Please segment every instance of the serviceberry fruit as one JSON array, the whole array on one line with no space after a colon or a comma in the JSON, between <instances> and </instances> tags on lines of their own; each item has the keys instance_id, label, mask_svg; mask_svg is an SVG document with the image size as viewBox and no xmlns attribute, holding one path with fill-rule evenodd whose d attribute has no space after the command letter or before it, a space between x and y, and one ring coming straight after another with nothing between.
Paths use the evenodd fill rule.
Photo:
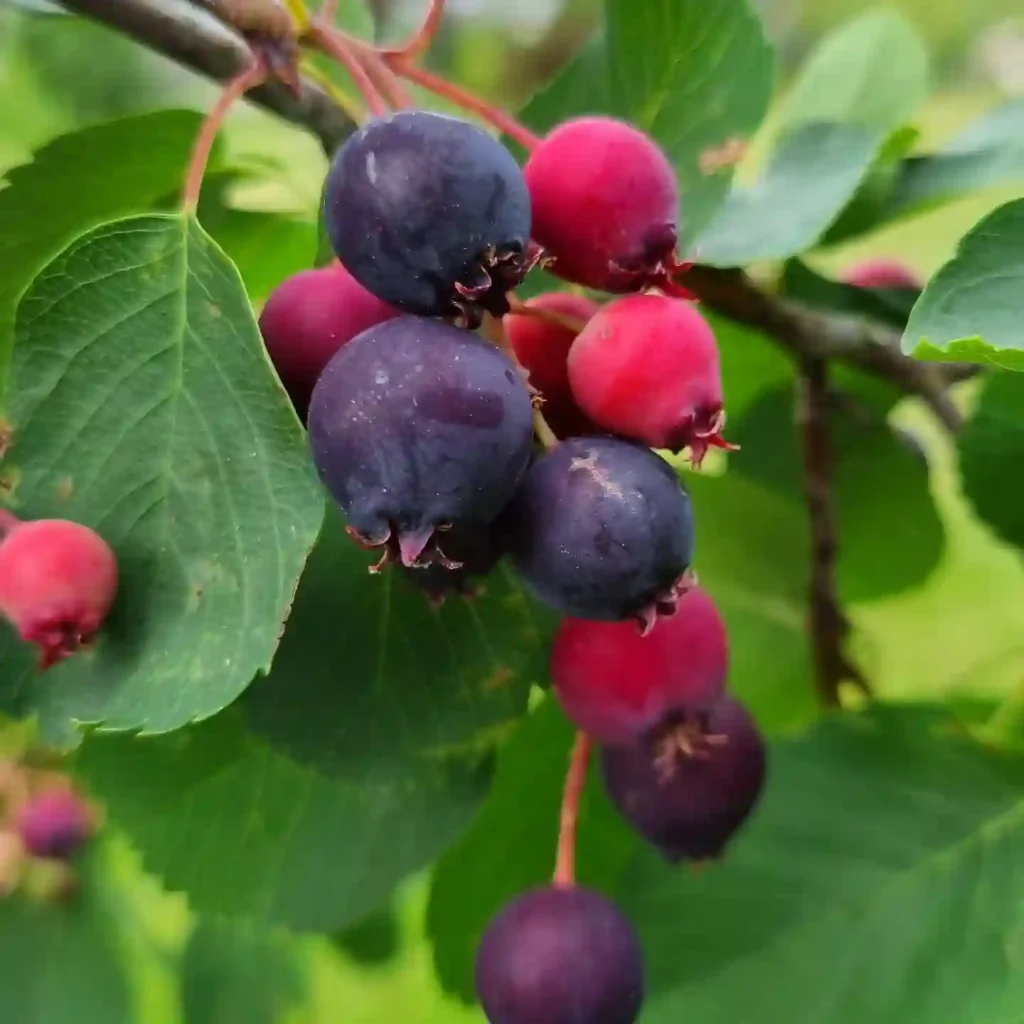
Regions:
<instances>
[{"instance_id":1,"label":"serviceberry fruit","mask_svg":"<svg viewBox=\"0 0 1024 1024\"><path fill-rule=\"evenodd\" d=\"M528 371L530 384L542 395L544 418L559 438L599 432L581 411L572 394L568 376L567 356L578 332L569 327L526 314L509 314L505 319L506 331L520 364ZM585 324L600 307L592 299L568 293L551 292L528 300L525 306L578 320Z\"/></svg>"},{"instance_id":2,"label":"serviceberry fruit","mask_svg":"<svg viewBox=\"0 0 1024 1024\"><path fill-rule=\"evenodd\" d=\"M642 446L614 438L569 438L535 461L502 516L502 527L511 559L525 582L538 598L562 614L597 620L637 619L649 629L658 614L668 613L692 581L688 572L693 548L693 527L690 500L669 464Z\"/></svg>"},{"instance_id":3,"label":"serviceberry fruit","mask_svg":"<svg viewBox=\"0 0 1024 1024\"><path fill-rule=\"evenodd\" d=\"M724 420L719 352L712 329L691 302L658 294L637 294L613 300L595 314L573 344L568 357L568 372L573 394L584 413L605 430L675 452L689 446L693 463L699 465L709 447L732 448L721 436Z\"/></svg>"},{"instance_id":4,"label":"serviceberry fruit","mask_svg":"<svg viewBox=\"0 0 1024 1024\"><path fill-rule=\"evenodd\" d=\"M602 743L622 744L636 741L670 715L707 711L722 695L728 668L728 645L724 623L710 597L696 586L680 598L673 613L660 618L645 637L629 622L601 622L572 618L563 619L556 633L550 659L550 672L556 694L565 714L577 727Z\"/></svg>"},{"instance_id":5,"label":"serviceberry fruit","mask_svg":"<svg viewBox=\"0 0 1024 1024\"><path fill-rule=\"evenodd\" d=\"M259 319L259 325L267 351L300 417L304 419L315 383L326 364L340 347L369 327L398 315L398 311L369 292L340 264L334 263L326 267L302 271L284 280L267 299Z\"/></svg>"},{"instance_id":6,"label":"serviceberry fruit","mask_svg":"<svg viewBox=\"0 0 1024 1024\"><path fill-rule=\"evenodd\" d=\"M521 171L510 152L489 134L465 120L424 110L404 110L368 122L345 141L333 159L325 187L324 214L327 233L338 258L362 285L386 302L414 314L455 317L466 326L477 326L484 310L500 316L509 310L506 293L520 283L532 263L528 253L531 219L529 194Z\"/></svg>"},{"instance_id":7,"label":"serviceberry fruit","mask_svg":"<svg viewBox=\"0 0 1024 1024\"><path fill-rule=\"evenodd\" d=\"M349 532L366 547L385 547L381 565L396 557L407 567L456 561L445 556L445 531L492 521L506 504L529 463L532 438L532 406L523 377L504 354L472 333L436 320L404 315L374 326L343 347L329 362L315 388L309 408L308 429L314 462L323 482L350 521Z\"/></svg>"},{"instance_id":8,"label":"serviceberry fruit","mask_svg":"<svg viewBox=\"0 0 1024 1024\"><path fill-rule=\"evenodd\" d=\"M566 121L549 133L533 150L523 170L532 203L533 237L545 251L550 271L568 281L611 292L627 292L649 285L670 286L672 275L685 267L676 257L679 198L674 170L666 156L653 140L630 124L609 118L590 116Z\"/></svg>"},{"instance_id":9,"label":"serviceberry fruit","mask_svg":"<svg viewBox=\"0 0 1024 1024\"><path fill-rule=\"evenodd\" d=\"M34 857L66 860L76 853L94 831L92 814L83 799L69 787L61 786L34 795L21 807L16 820L16 829L26 849Z\"/></svg>"},{"instance_id":10,"label":"serviceberry fruit","mask_svg":"<svg viewBox=\"0 0 1024 1024\"><path fill-rule=\"evenodd\" d=\"M754 721L740 702L725 694L709 712L671 715L640 740L629 745L611 745L601 748L600 762L603 781L611 801L627 821L669 861L717 859L754 808L762 790L766 772L766 748Z\"/></svg>"},{"instance_id":11,"label":"serviceberry fruit","mask_svg":"<svg viewBox=\"0 0 1024 1024\"><path fill-rule=\"evenodd\" d=\"M114 600L117 587L117 566L114 554L102 538L86 526L66 520L48 519L10 523L0 545L0 613L16 628L23 639L36 645L41 653L40 668L46 669L65 659L91 640L104 621Z\"/></svg>"},{"instance_id":12,"label":"serviceberry fruit","mask_svg":"<svg viewBox=\"0 0 1024 1024\"><path fill-rule=\"evenodd\" d=\"M476 990L489 1024L632 1024L637 1020L643 999L644 981L641 950L631 924L611 901L587 888L551 886L528 891L503 908L489 923L477 951L475 967Z\"/></svg>"},{"instance_id":13,"label":"serviceberry fruit","mask_svg":"<svg viewBox=\"0 0 1024 1024\"><path fill-rule=\"evenodd\" d=\"M900 260L888 257L877 257L863 260L848 269L842 276L843 282L858 287L867 288L920 289L923 283L915 272Z\"/></svg>"},{"instance_id":14,"label":"serviceberry fruit","mask_svg":"<svg viewBox=\"0 0 1024 1024\"><path fill-rule=\"evenodd\" d=\"M435 607L441 606L448 595L453 593L469 598L475 597L477 590L474 581L488 575L500 559L503 553L500 541L491 525L472 524L445 531L438 539L443 548L446 563L434 562L426 566L403 567L404 574L424 592Z\"/></svg>"}]
</instances>

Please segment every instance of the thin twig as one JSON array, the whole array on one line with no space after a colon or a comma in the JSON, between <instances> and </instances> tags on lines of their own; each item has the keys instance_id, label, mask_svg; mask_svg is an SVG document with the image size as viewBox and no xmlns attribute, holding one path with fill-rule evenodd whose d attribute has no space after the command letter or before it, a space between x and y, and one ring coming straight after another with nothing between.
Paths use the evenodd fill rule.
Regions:
<instances>
[{"instance_id":1,"label":"thin twig","mask_svg":"<svg viewBox=\"0 0 1024 1024\"><path fill-rule=\"evenodd\" d=\"M416 101L402 80L383 58L377 49L354 37L343 34L350 46L359 56L369 76L394 109L408 109L416 106Z\"/></svg>"},{"instance_id":2,"label":"thin twig","mask_svg":"<svg viewBox=\"0 0 1024 1024\"><path fill-rule=\"evenodd\" d=\"M591 741L585 733L578 731L573 745L562 798L553 885L569 888L575 884L575 856L579 807L585 783L591 751Z\"/></svg>"},{"instance_id":3,"label":"thin twig","mask_svg":"<svg viewBox=\"0 0 1024 1024\"><path fill-rule=\"evenodd\" d=\"M416 61L426 53L432 43L438 29L445 10L446 0L431 0L429 9L422 23L410 39L400 47L388 49L382 51L385 56L410 61Z\"/></svg>"}]
</instances>

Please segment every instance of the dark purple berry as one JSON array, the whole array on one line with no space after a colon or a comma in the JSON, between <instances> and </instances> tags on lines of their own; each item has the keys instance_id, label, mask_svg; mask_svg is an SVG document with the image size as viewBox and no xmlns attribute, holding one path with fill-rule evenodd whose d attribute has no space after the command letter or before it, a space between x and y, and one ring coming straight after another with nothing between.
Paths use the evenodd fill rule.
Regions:
<instances>
[{"instance_id":1,"label":"dark purple berry","mask_svg":"<svg viewBox=\"0 0 1024 1024\"><path fill-rule=\"evenodd\" d=\"M423 110L409 110L370 121L345 141L334 157L325 186L324 215L327 232L339 260L360 283L379 298L406 311L428 316L453 316L470 327L478 323L483 310L502 316L508 309L506 293L520 282L529 268L530 199L522 173L509 151L487 132L462 119Z\"/></svg>"},{"instance_id":2,"label":"dark purple berry","mask_svg":"<svg viewBox=\"0 0 1024 1024\"><path fill-rule=\"evenodd\" d=\"M474 596L474 581L487 576L500 559L503 553L500 542L491 525L473 524L442 532L437 541L443 551L447 564L437 561L425 566L403 567L403 571L413 584L425 592L432 604L439 607L450 593L469 597Z\"/></svg>"},{"instance_id":3,"label":"dark purple berry","mask_svg":"<svg viewBox=\"0 0 1024 1024\"><path fill-rule=\"evenodd\" d=\"M689 584L688 570L693 550L693 527L690 500L669 464L643 446L612 438L568 438L538 460L526 475L502 519L510 554L521 576L538 598L565 615L594 620L620 620L636 617L649 629L658 613L668 613Z\"/></svg>"},{"instance_id":4,"label":"dark purple berry","mask_svg":"<svg viewBox=\"0 0 1024 1024\"><path fill-rule=\"evenodd\" d=\"M670 717L640 741L629 745L603 747L600 757L603 780L610 799L627 821L669 861L716 859L753 810L762 790L766 772L766 751L761 735L744 706L730 696L724 696L709 713Z\"/></svg>"},{"instance_id":5,"label":"dark purple berry","mask_svg":"<svg viewBox=\"0 0 1024 1024\"><path fill-rule=\"evenodd\" d=\"M490 922L477 951L475 971L476 990L489 1024L633 1024L637 1019L643 999L643 968L641 952L631 924L611 901L594 891L577 887L546 887L527 892L502 909Z\"/></svg>"},{"instance_id":6,"label":"dark purple berry","mask_svg":"<svg viewBox=\"0 0 1024 1024\"><path fill-rule=\"evenodd\" d=\"M532 407L524 381L507 357L476 335L436 320L403 316L372 327L342 348L325 368L311 398L308 425L313 459L322 480L350 522L350 532L368 547L386 546L383 562L397 556L406 567L445 561L446 530L490 523L506 504L528 464L532 438Z\"/></svg>"},{"instance_id":7,"label":"dark purple berry","mask_svg":"<svg viewBox=\"0 0 1024 1024\"><path fill-rule=\"evenodd\" d=\"M20 810L17 820L17 830L26 849L35 857L54 859L69 859L90 836L93 828L92 816L86 803L70 788L60 787L34 795Z\"/></svg>"}]
</instances>

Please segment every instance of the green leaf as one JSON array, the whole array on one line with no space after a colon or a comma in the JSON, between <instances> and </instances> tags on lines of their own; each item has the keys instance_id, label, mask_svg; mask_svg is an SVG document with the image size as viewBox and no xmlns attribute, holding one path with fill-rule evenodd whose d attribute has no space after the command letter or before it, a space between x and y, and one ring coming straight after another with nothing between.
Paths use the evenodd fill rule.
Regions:
<instances>
[{"instance_id":1,"label":"green leaf","mask_svg":"<svg viewBox=\"0 0 1024 1024\"><path fill-rule=\"evenodd\" d=\"M923 359L983 362L1011 370L1024 370L1024 330L1021 325L1021 296L1024 291L1024 199L1008 202L984 218L961 239L955 254L930 281L913 310L902 341L903 352Z\"/></svg>"},{"instance_id":2,"label":"green leaf","mask_svg":"<svg viewBox=\"0 0 1024 1024\"><path fill-rule=\"evenodd\" d=\"M650 993L643 1017L645 1024L673 1024L684 1019L710 1024L748 1020L754 1006L758 1024L828 1021L832 1024L982 1024L1013 1020L1019 1009L1024 895L1024 760L977 746L950 717L925 711L879 708L829 719L805 736L771 746L765 800L720 863L697 873L669 868L646 851L627 869L618 896L638 929L645 951Z\"/></svg>"},{"instance_id":3,"label":"green leaf","mask_svg":"<svg viewBox=\"0 0 1024 1024\"><path fill-rule=\"evenodd\" d=\"M746 141L762 121L770 98L775 62L757 15L746 0L718 0L713 5L701 0L607 0L602 50L586 50L560 78L525 109L524 120L542 131L566 117L598 111L631 121L652 135L666 151L677 170L683 210L681 229L689 239L706 225L728 190L731 166L708 174L701 169L702 157L734 140Z\"/></svg>"},{"instance_id":4,"label":"green leaf","mask_svg":"<svg viewBox=\"0 0 1024 1024\"><path fill-rule=\"evenodd\" d=\"M18 892L0 901L0 1020L18 1024L108 1024L130 1020L128 982L120 959L114 909L107 886L104 850L94 844L75 865L81 884L75 897L65 902L44 901Z\"/></svg>"},{"instance_id":5,"label":"green leaf","mask_svg":"<svg viewBox=\"0 0 1024 1024\"><path fill-rule=\"evenodd\" d=\"M719 351L724 391L724 403L728 419L726 433L728 438L733 423L761 393L792 380L794 375L792 360L767 336L743 327L705 309L703 314L713 329Z\"/></svg>"},{"instance_id":6,"label":"green leaf","mask_svg":"<svg viewBox=\"0 0 1024 1024\"><path fill-rule=\"evenodd\" d=\"M444 988L468 1001L473 999L473 963L476 946L489 920L504 904L526 889L549 881L553 870L561 799L574 732L553 699L547 698L500 752L492 792L470 830L440 860L433 874L427 924L437 972ZM577 873L581 883L610 891L636 842L600 792L600 783L592 771L581 804L577 850Z\"/></svg>"},{"instance_id":7,"label":"green leaf","mask_svg":"<svg viewBox=\"0 0 1024 1024\"><path fill-rule=\"evenodd\" d=\"M336 26L360 38L372 41L374 37L374 20L372 11L367 0L340 0L336 7L335 22Z\"/></svg>"},{"instance_id":8,"label":"green leaf","mask_svg":"<svg viewBox=\"0 0 1024 1024\"><path fill-rule=\"evenodd\" d=\"M170 110L130 117L81 130L56 139L39 150L31 163L5 171L7 186L0 191L0 399L4 394L13 335L14 310L18 299L36 272L79 233L103 221L144 210L181 185L192 144L202 118L194 111Z\"/></svg>"},{"instance_id":9,"label":"green leaf","mask_svg":"<svg viewBox=\"0 0 1024 1024\"><path fill-rule=\"evenodd\" d=\"M1024 378L1012 373L998 372L987 377L978 396L972 413L959 439L960 467L964 490L976 513L1003 539L1019 548L1024 548L1024 501L1016 490L1016 476L1013 468L1024 462Z\"/></svg>"},{"instance_id":10,"label":"green leaf","mask_svg":"<svg viewBox=\"0 0 1024 1024\"><path fill-rule=\"evenodd\" d=\"M233 701L260 671L267 671L303 565L323 516L322 492L310 463L302 430L270 366L237 272L193 220L154 214L101 226L78 240L39 274L19 306L10 413L16 440L2 468L14 510L25 518L66 517L91 525L112 544L118 557L120 577L118 601L94 652L82 653L36 678L29 652L6 629L0 641L0 703L23 713L36 712L49 739L67 742L77 723L102 723L109 728L162 732L211 715Z\"/></svg>"},{"instance_id":11,"label":"green leaf","mask_svg":"<svg viewBox=\"0 0 1024 1024\"><path fill-rule=\"evenodd\" d=\"M332 937L332 941L337 949L356 963L362 965L380 965L392 960L399 951L401 939L397 910L392 904L377 909Z\"/></svg>"},{"instance_id":12,"label":"green leaf","mask_svg":"<svg viewBox=\"0 0 1024 1024\"><path fill-rule=\"evenodd\" d=\"M283 1014L300 1001L304 993L304 982L297 959L295 943L278 934L252 928L243 923L202 920L190 936L181 965L181 999L184 1024L278 1024Z\"/></svg>"}]
</instances>

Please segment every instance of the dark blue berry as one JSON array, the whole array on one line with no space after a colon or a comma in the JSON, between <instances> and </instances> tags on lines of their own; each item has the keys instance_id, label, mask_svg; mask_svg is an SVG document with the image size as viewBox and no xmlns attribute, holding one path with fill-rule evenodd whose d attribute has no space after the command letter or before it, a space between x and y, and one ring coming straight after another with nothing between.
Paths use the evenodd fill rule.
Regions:
<instances>
[{"instance_id":1,"label":"dark blue berry","mask_svg":"<svg viewBox=\"0 0 1024 1024\"><path fill-rule=\"evenodd\" d=\"M493 137L464 119L414 109L373 120L349 137L334 156L325 187L323 212L328 236L340 261L363 286L384 301L409 312L430 316L454 317L463 325L476 326L485 310L501 316L509 309L505 294L522 280L529 267L530 201L524 178L511 153Z\"/></svg>"},{"instance_id":2,"label":"dark blue berry","mask_svg":"<svg viewBox=\"0 0 1024 1024\"><path fill-rule=\"evenodd\" d=\"M690 500L669 464L643 446L613 438L591 437L565 440L531 467L502 518L510 554L521 576L538 598L565 615L598 620L640 619L649 627L658 613L670 611L687 585L693 546L693 526Z\"/></svg>"},{"instance_id":3,"label":"dark blue berry","mask_svg":"<svg viewBox=\"0 0 1024 1024\"><path fill-rule=\"evenodd\" d=\"M641 740L629 745L602 747L600 758L602 775L608 796L628 822L670 862L719 858L730 840L747 819L762 792L766 771L766 750L758 729L743 705L730 696L723 696L710 712L667 719Z\"/></svg>"},{"instance_id":4,"label":"dark blue berry","mask_svg":"<svg viewBox=\"0 0 1024 1024\"><path fill-rule=\"evenodd\" d=\"M501 910L490 923L477 950L475 970L476 991L490 1024L633 1024L639 1015L644 989L642 955L632 926L612 902L594 891L577 887L547 887L527 892Z\"/></svg>"},{"instance_id":5,"label":"dark blue berry","mask_svg":"<svg viewBox=\"0 0 1024 1024\"><path fill-rule=\"evenodd\" d=\"M351 533L368 546L386 546L384 560L398 556L406 567L444 559L444 529L490 523L505 505L529 462L532 436L532 407L523 378L500 351L471 333L436 320L405 316L374 326L348 343L330 361L315 387L307 419L313 460L325 485L348 518Z\"/></svg>"},{"instance_id":6,"label":"dark blue berry","mask_svg":"<svg viewBox=\"0 0 1024 1024\"><path fill-rule=\"evenodd\" d=\"M17 818L17 828L21 839L30 854L38 858L69 859L89 837L92 831L92 817L86 803L70 788L59 787L33 796L22 808Z\"/></svg>"}]
</instances>

